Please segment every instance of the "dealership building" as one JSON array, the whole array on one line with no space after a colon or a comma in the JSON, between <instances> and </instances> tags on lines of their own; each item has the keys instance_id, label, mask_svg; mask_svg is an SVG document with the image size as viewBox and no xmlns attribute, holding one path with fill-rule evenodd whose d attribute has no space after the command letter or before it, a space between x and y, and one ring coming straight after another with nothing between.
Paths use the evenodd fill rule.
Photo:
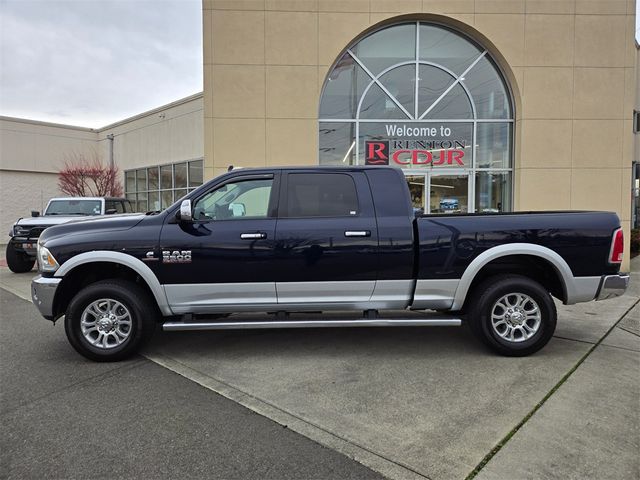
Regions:
<instances>
[{"instance_id":1,"label":"dealership building","mask_svg":"<svg viewBox=\"0 0 640 480\"><path fill-rule=\"evenodd\" d=\"M391 165L404 171L415 208L426 213L491 212L522 210L592 209L617 211L624 226L627 242L637 200L633 163L639 156L638 116L639 104L638 51L635 39L635 1L623 0L203 0L204 92L95 131L17 119L1 118L2 229L15 217L42 206L27 191L29 185L39 185L44 197L55 195L55 171L68 150L96 149L105 160L112 158L122 171L127 195L140 210L163 208L195 186L234 167L298 165Z\"/></svg>"}]
</instances>

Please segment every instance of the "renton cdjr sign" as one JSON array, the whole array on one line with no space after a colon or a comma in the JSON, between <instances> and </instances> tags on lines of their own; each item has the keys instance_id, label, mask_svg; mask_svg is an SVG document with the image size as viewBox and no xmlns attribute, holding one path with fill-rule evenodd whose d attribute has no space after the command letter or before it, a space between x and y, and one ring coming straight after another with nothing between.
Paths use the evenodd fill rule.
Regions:
<instances>
[{"instance_id":1,"label":"renton cdjr sign","mask_svg":"<svg viewBox=\"0 0 640 480\"><path fill-rule=\"evenodd\" d=\"M390 161L402 166L410 165L419 166L426 166L451 165L464 166L464 161L466 142L447 138L452 135L452 129L443 125L416 126L408 125L386 124L385 129L386 136L391 139L379 140L368 140L364 142L365 152L365 165L388 165ZM419 137L419 139L398 139L398 137Z\"/></svg>"},{"instance_id":2,"label":"renton cdjr sign","mask_svg":"<svg viewBox=\"0 0 640 480\"><path fill-rule=\"evenodd\" d=\"M416 140L377 140L375 141L365 141L365 165L388 165L390 160L399 165L455 165L464 166L465 142L445 140L430 141Z\"/></svg>"}]
</instances>

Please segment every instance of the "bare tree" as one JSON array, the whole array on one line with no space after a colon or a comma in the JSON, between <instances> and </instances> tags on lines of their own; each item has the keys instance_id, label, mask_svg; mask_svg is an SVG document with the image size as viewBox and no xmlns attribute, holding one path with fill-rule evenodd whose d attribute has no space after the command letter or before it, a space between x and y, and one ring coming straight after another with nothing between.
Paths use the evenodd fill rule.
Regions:
<instances>
[{"instance_id":1,"label":"bare tree","mask_svg":"<svg viewBox=\"0 0 640 480\"><path fill-rule=\"evenodd\" d=\"M65 156L65 160L63 168L58 173L58 186L61 192L71 196L93 196L97 197L110 196L121 196L123 192L122 185L118 179L118 175L119 169L115 166L105 165L94 151L91 155L87 156L81 153L72 153Z\"/></svg>"}]
</instances>

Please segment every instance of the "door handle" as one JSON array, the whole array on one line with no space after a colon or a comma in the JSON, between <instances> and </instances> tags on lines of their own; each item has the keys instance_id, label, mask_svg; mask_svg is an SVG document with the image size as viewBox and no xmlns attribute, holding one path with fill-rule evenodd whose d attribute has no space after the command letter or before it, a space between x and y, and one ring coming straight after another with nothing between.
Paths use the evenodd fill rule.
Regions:
<instances>
[{"instance_id":1,"label":"door handle","mask_svg":"<svg viewBox=\"0 0 640 480\"><path fill-rule=\"evenodd\" d=\"M371 232L369 231L345 231L344 233L345 237L367 237L371 236Z\"/></svg>"},{"instance_id":2,"label":"door handle","mask_svg":"<svg viewBox=\"0 0 640 480\"><path fill-rule=\"evenodd\" d=\"M252 239L263 239L267 237L266 233L262 232L258 232L256 233L242 233L240 236L241 239L247 239L245 240Z\"/></svg>"}]
</instances>

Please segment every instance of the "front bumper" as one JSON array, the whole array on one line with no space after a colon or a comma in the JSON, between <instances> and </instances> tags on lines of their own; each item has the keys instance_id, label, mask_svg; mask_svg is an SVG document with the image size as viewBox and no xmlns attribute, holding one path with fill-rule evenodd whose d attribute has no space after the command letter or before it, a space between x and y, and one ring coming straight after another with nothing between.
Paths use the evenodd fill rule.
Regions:
<instances>
[{"instance_id":1,"label":"front bumper","mask_svg":"<svg viewBox=\"0 0 640 480\"><path fill-rule=\"evenodd\" d=\"M619 274L617 275L607 275L602 277L600 283L595 299L598 300L603 300L618 297L624 294L629 285L629 274Z\"/></svg>"},{"instance_id":2,"label":"front bumper","mask_svg":"<svg viewBox=\"0 0 640 480\"><path fill-rule=\"evenodd\" d=\"M32 279L31 290L32 302L38 309L43 317L49 320L54 320L53 308L53 304L57 288L62 279L60 278L50 278L38 275Z\"/></svg>"},{"instance_id":3,"label":"front bumper","mask_svg":"<svg viewBox=\"0 0 640 480\"><path fill-rule=\"evenodd\" d=\"M27 255L35 257L37 253L37 246L38 238L15 237L15 235L11 240L16 250L21 251L27 254Z\"/></svg>"}]
</instances>

